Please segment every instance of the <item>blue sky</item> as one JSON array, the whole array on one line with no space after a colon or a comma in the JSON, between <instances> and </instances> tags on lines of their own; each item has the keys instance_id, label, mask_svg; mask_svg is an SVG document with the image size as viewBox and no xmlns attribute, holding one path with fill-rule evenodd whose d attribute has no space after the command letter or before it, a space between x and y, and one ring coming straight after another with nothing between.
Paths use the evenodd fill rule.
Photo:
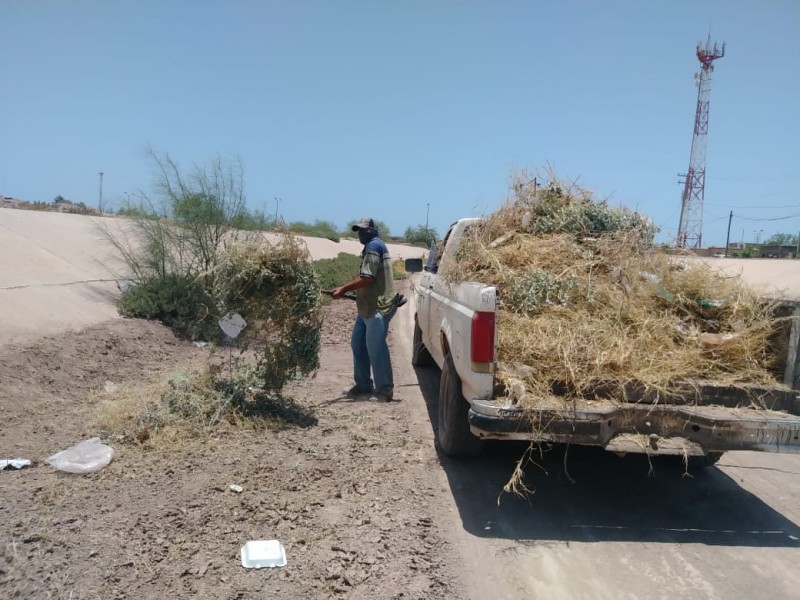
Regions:
<instances>
[{"instance_id":1,"label":"blue sky","mask_svg":"<svg viewBox=\"0 0 800 600\"><path fill-rule=\"evenodd\" d=\"M646 213L662 228L661 241L677 234L681 190L676 177L688 167L696 99L696 43L707 36L727 44L726 56L717 62L712 85L703 244L724 244L729 210L734 210L732 241L800 229L800 1L529 1L341 0L278 2L3 0L0 4L0 194L31 200L50 200L58 194L96 206L100 171L104 172L104 199L112 204L149 187L153 174L146 147L168 152L185 167L235 153L245 163L247 200L252 209L278 210L287 221L326 219L340 225L366 213L385 222L397 234L428 219L441 234L454 219L492 211L505 200L512 169L552 166L561 177L577 179L603 197Z\"/></svg>"}]
</instances>

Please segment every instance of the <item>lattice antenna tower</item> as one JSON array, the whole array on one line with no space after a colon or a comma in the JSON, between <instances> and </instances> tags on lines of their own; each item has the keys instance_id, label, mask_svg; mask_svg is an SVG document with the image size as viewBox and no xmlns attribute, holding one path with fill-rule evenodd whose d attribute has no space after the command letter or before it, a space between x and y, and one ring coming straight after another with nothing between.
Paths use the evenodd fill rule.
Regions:
<instances>
[{"instance_id":1,"label":"lattice antenna tower","mask_svg":"<svg viewBox=\"0 0 800 600\"><path fill-rule=\"evenodd\" d=\"M697 57L701 64L701 68L695 75L698 93L694 131L688 170L684 177L680 220L676 246L684 248L700 248L702 241L702 223L705 181L707 144L711 82L714 61L723 57L725 53L725 43L719 48L716 42L711 46L710 34L705 44L698 43L696 50Z\"/></svg>"}]
</instances>

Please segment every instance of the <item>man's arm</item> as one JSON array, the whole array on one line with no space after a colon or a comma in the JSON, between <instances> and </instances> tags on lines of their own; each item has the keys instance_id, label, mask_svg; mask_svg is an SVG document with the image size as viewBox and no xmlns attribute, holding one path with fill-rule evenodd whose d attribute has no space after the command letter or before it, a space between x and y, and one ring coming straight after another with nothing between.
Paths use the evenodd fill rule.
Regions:
<instances>
[{"instance_id":1,"label":"man's arm","mask_svg":"<svg viewBox=\"0 0 800 600\"><path fill-rule=\"evenodd\" d=\"M363 276L333 290L332 295L333 298L340 298L347 292L359 289L368 286L374 281L372 277Z\"/></svg>"}]
</instances>

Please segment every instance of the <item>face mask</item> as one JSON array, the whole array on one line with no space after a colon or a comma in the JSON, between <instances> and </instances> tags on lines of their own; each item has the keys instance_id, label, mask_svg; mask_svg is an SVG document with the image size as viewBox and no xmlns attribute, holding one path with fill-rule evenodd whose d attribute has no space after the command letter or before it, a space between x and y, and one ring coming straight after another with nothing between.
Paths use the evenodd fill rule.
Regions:
<instances>
[{"instance_id":1,"label":"face mask","mask_svg":"<svg viewBox=\"0 0 800 600\"><path fill-rule=\"evenodd\" d=\"M362 245L366 245L370 240L373 237L368 230L360 229L358 233L359 240Z\"/></svg>"}]
</instances>

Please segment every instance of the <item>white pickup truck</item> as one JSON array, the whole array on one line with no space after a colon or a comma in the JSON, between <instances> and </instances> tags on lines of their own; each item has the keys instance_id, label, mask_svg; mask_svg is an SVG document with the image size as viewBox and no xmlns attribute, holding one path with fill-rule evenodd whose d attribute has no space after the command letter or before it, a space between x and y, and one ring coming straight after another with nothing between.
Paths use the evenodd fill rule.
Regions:
<instances>
[{"instance_id":1,"label":"white pickup truck","mask_svg":"<svg viewBox=\"0 0 800 600\"><path fill-rule=\"evenodd\" d=\"M800 452L800 303L786 304L785 315L794 316L782 330L780 347L786 349L781 377L786 385L755 389L763 408L754 408L741 389L696 382L670 396L655 399L634 389L610 390L603 401L575 398L535 403L522 408L506 397L495 397L498 309L498 288L477 282L451 283L436 273L443 257L456 258L460 240L468 228L479 225L481 219L462 219L453 224L442 242L432 248L424 272L416 283L416 310L412 364L422 367L437 364L441 369L438 415L438 442L446 455L466 457L479 454L485 439L510 439L598 446L617 453L673 454L687 458L692 466L713 465L726 450L755 450L775 452ZM411 273L423 271L422 260L407 260L406 269Z\"/></svg>"}]
</instances>

